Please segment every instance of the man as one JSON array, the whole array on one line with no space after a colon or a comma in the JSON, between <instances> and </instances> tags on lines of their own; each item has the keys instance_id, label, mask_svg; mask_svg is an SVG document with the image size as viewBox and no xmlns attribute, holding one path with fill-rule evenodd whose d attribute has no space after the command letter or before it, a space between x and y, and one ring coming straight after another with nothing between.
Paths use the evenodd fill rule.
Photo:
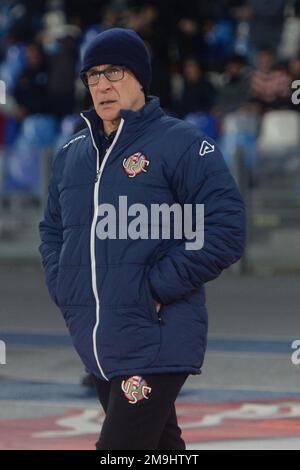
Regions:
<instances>
[{"instance_id":1,"label":"man","mask_svg":"<svg viewBox=\"0 0 300 470\"><path fill-rule=\"evenodd\" d=\"M291 78L285 67L277 63L276 62L276 56L273 50L264 48L257 53L257 68L253 72L250 81L250 96L251 102L255 104L261 113L276 109L285 109L290 107L290 90Z\"/></svg>"},{"instance_id":2,"label":"man","mask_svg":"<svg viewBox=\"0 0 300 470\"><path fill-rule=\"evenodd\" d=\"M204 283L215 278L226 268L240 258L244 244L244 206L235 184L214 142L204 136L191 125L166 115L160 107L158 98L148 96L151 77L150 59L143 42L133 30L113 28L98 35L90 44L84 54L81 76L93 99L94 109L81 114L87 126L62 147L54 161L45 216L40 225L42 243L40 247L48 288L53 299L60 308L70 332L75 347L87 369L94 375L99 398L106 413L97 449L186 449L176 417L175 400L189 374L200 374L206 346L207 314L205 307ZM129 225L138 203L146 208L163 203L167 205L204 204L205 241L202 249L187 250L184 238L145 237L145 229L151 228L147 221L141 221L143 236L129 236ZM130 210L127 215L121 209L116 225L107 218L99 218L112 207L118 208L121 197L125 197ZM103 237L103 219L113 235Z\"/></svg>"}]
</instances>

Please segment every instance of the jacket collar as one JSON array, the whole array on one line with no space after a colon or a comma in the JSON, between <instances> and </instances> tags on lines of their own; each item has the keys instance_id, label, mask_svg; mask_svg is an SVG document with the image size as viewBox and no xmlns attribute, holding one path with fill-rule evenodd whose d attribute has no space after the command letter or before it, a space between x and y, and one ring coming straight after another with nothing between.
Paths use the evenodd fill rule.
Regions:
<instances>
[{"instance_id":1,"label":"jacket collar","mask_svg":"<svg viewBox=\"0 0 300 470\"><path fill-rule=\"evenodd\" d=\"M135 134L139 133L153 121L165 114L161 107L159 98L154 96L148 96L144 107L138 111L134 111L127 109L122 109L120 114L122 119L124 119L124 124L122 132L122 140L127 138L132 139ZM99 117L94 108L83 112L83 116L89 120L94 135L100 135L101 141L104 137L103 124L103 120Z\"/></svg>"}]
</instances>

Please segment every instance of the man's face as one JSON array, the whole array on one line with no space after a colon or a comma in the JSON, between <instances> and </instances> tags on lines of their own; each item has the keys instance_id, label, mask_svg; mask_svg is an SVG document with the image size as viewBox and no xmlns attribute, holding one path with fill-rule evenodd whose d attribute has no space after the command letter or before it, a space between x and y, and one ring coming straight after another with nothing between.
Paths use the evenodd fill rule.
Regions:
<instances>
[{"instance_id":1,"label":"man's face","mask_svg":"<svg viewBox=\"0 0 300 470\"><path fill-rule=\"evenodd\" d=\"M273 67L275 62L273 54L267 51L262 51L258 56L258 66L261 71L267 73L271 71Z\"/></svg>"},{"instance_id":2,"label":"man's face","mask_svg":"<svg viewBox=\"0 0 300 470\"><path fill-rule=\"evenodd\" d=\"M90 91L95 109L100 118L104 121L114 121L120 118L120 109L128 109L136 111L142 108L145 103L145 95L141 89L142 87L131 71L124 69L124 77L118 81L110 81L102 74L99 79L98 84L89 86ZM108 65L100 65L91 68L87 73L89 74L95 71L101 71L114 66Z\"/></svg>"},{"instance_id":3,"label":"man's face","mask_svg":"<svg viewBox=\"0 0 300 470\"><path fill-rule=\"evenodd\" d=\"M184 64L184 75L187 81L194 83L196 83L200 80L201 76L201 71L200 67L197 63L197 62L191 59L187 59Z\"/></svg>"}]
</instances>

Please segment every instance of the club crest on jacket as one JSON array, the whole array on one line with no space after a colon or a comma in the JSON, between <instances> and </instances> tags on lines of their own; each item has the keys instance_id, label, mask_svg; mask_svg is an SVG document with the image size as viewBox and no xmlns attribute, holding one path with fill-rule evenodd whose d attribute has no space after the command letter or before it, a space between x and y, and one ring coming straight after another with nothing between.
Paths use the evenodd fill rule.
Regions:
<instances>
[{"instance_id":1,"label":"club crest on jacket","mask_svg":"<svg viewBox=\"0 0 300 470\"><path fill-rule=\"evenodd\" d=\"M123 161L123 166L125 170L125 171L129 177L134 177L142 172L147 172L146 168L148 167L150 162L149 161L145 155L141 152L137 152L132 155L126 159L126 157Z\"/></svg>"},{"instance_id":2,"label":"club crest on jacket","mask_svg":"<svg viewBox=\"0 0 300 470\"><path fill-rule=\"evenodd\" d=\"M148 399L148 395L150 394L152 389L148 385L146 381L143 377L139 376L134 376L122 381L121 386L122 389L126 398L128 399L129 403L134 404L138 401L142 400L143 398Z\"/></svg>"}]
</instances>

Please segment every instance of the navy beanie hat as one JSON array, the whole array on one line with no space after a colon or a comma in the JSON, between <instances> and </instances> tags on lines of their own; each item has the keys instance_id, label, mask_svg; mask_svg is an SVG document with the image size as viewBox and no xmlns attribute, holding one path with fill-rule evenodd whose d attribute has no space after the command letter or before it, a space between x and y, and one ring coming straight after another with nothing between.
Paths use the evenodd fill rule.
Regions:
<instances>
[{"instance_id":1,"label":"navy beanie hat","mask_svg":"<svg viewBox=\"0 0 300 470\"><path fill-rule=\"evenodd\" d=\"M134 30L122 28L111 28L97 35L90 43L87 47L84 53L80 73L82 80L85 72L94 66L108 64L124 66L131 70L137 79L141 84L146 94L148 94L152 77L151 62L149 53L143 41L140 37Z\"/></svg>"}]
</instances>

